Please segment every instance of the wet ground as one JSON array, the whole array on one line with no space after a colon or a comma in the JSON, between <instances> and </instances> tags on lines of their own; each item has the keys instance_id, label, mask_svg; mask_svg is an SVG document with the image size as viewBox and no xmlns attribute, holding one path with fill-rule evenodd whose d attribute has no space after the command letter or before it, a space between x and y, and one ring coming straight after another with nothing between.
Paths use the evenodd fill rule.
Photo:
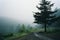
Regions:
<instances>
[{"instance_id":1,"label":"wet ground","mask_svg":"<svg viewBox=\"0 0 60 40\"><path fill-rule=\"evenodd\" d=\"M32 33L28 35L21 38L13 39L16 40L54 40L54 39L44 36L39 34L39 35L36 33Z\"/></svg>"}]
</instances>

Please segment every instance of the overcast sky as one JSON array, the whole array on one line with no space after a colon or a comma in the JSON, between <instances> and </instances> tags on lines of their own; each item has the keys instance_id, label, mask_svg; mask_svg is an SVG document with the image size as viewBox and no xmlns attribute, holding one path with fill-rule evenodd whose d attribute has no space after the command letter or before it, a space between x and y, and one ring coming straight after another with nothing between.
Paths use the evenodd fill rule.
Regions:
<instances>
[{"instance_id":1,"label":"overcast sky","mask_svg":"<svg viewBox=\"0 0 60 40\"><path fill-rule=\"evenodd\" d=\"M40 0L0 0L0 17L6 17L11 18L25 22L33 23L33 19L34 20L32 11L37 11L36 4L37 6ZM60 0L52 0L53 3L55 3L55 7L60 8Z\"/></svg>"}]
</instances>

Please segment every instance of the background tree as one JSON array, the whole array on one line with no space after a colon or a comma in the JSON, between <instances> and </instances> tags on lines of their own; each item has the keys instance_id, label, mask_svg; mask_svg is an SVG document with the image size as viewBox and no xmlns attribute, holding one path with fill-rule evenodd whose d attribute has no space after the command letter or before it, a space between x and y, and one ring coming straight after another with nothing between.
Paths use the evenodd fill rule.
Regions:
<instances>
[{"instance_id":1,"label":"background tree","mask_svg":"<svg viewBox=\"0 0 60 40\"><path fill-rule=\"evenodd\" d=\"M59 17L58 16L57 18L55 12L56 14L57 10L52 11L52 7L54 4L53 2L52 5L50 1L42 0L40 4L39 5L41 6L35 6L39 9L37 10L40 10L40 12L33 12L35 13L34 17L35 19L34 23L41 24L43 24L45 28L45 32L46 32L46 28L48 24L49 25L56 21Z\"/></svg>"}]
</instances>

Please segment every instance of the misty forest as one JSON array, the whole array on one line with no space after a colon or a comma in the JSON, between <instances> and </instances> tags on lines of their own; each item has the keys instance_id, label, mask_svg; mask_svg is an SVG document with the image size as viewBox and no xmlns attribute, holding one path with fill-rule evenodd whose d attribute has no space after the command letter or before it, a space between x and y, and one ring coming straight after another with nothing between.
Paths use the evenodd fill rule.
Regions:
<instances>
[{"instance_id":1,"label":"misty forest","mask_svg":"<svg viewBox=\"0 0 60 40\"><path fill-rule=\"evenodd\" d=\"M57 1L53 0L34 0L36 1L30 0L24 0L26 1L22 0L17 0L19 1L15 0L6 0L2 1L0 0L0 40L60 40L60 7L59 9L60 6L58 2L60 2L60 1L56 0Z\"/></svg>"}]
</instances>

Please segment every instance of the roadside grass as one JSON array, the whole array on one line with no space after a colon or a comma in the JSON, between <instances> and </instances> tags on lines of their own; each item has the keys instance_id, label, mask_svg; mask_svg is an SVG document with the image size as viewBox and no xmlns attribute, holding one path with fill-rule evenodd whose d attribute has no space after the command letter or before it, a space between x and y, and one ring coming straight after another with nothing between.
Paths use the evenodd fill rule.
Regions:
<instances>
[{"instance_id":1,"label":"roadside grass","mask_svg":"<svg viewBox=\"0 0 60 40\"><path fill-rule=\"evenodd\" d=\"M26 35L28 35L28 33L17 33L13 35L13 36L5 38L5 40L12 40L18 38L20 38Z\"/></svg>"},{"instance_id":2,"label":"roadside grass","mask_svg":"<svg viewBox=\"0 0 60 40\"><path fill-rule=\"evenodd\" d=\"M30 33L35 32L39 32L39 33L52 38L57 38L54 36L56 36L60 35L60 30L56 29L57 28L49 27L51 28L47 28L47 32L44 32L44 28L34 28L30 29L27 31L23 30L23 32L19 32L12 35L14 36L6 37L5 40L11 40L23 37L30 34Z\"/></svg>"},{"instance_id":3,"label":"roadside grass","mask_svg":"<svg viewBox=\"0 0 60 40\"><path fill-rule=\"evenodd\" d=\"M12 40L23 37L30 34L30 33L37 32L41 29L35 28L31 28L33 29L29 29L28 31L23 30L23 32L19 32L12 35L14 36L9 36L5 37L5 40Z\"/></svg>"}]
</instances>

